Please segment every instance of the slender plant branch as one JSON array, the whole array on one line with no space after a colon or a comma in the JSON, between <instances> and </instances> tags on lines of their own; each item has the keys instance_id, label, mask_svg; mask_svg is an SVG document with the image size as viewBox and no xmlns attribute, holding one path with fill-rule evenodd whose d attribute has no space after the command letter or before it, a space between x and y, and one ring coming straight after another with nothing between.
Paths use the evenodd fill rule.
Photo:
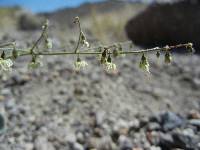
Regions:
<instances>
[{"instance_id":1,"label":"slender plant branch","mask_svg":"<svg viewBox=\"0 0 200 150\"><path fill-rule=\"evenodd\" d=\"M47 33L48 25L48 20L47 20L44 25L45 26L42 26L43 29L41 35L40 36L33 45L30 50L30 53L33 54L34 52L34 50L38 45L45 35L46 31Z\"/></svg>"},{"instance_id":2,"label":"slender plant branch","mask_svg":"<svg viewBox=\"0 0 200 150\"><path fill-rule=\"evenodd\" d=\"M49 56L56 55L78 55L76 54L83 55L95 55L102 54L102 52L88 51L84 50L86 51L74 52L75 51L69 52L62 51L56 52L35 52L34 55L39 56L39 55L42 56L40 55L46 56L51 55ZM166 51L166 47L158 47L154 48L141 50L137 50L125 51L119 52L119 54L139 54L153 52L162 51ZM184 43L186 44L181 44L170 46L169 46L167 50L170 51L177 48L186 48L192 45L190 44L192 43ZM27 51L23 51L21 50L23 49L19 49L23 52L21 52L20 51L19 56L26 56L31 55L31 52ZM109 46L109 48L111 48L115 46L116 45L113 45ZM112 50L111 52L108 52L108 54L113 54ZM7 59L12 58L10 57L12 56L8 56L8 57L5 58ZM102 48L100 47L96 47L98 48L93 48L95 49ZM51 51L55 51L57 50L53 50ZM16 50L18 50L17 48Z\"/></svg>"},{"instance_id":3,"label":"slender plant branch","mask_svg":"<svg viewBox=\"0 0 200 150\"><path fill-rule=\"evenodd\" d=\"M52 49L52 42L48 37L48 21L46 21L42 28L42 32L37 40L34 42L32 47L28 49L28 48L22 49L24 48L16 48L16 46L15 42L0 44L0 50L2 50L1 57L0 61L6 61L4 63L0 63L0 65L2 64L6 64L7 66L0 67L4 68L8 68L13 65L12 64L9 59L15 59L22 56L32 56L32 61L31 59L30 65L34 68L38 66L39 66L39 62L37 61L37 57L40 56L66 55L77 55L77 59L75 63L75 66L80 69L82 67L84 67L88 64L80 59L80 55L97 55L101 57L101 64L105 64L109 71L111 69L115 70L116 69L116 65L112 63L112 57L116 57L120 55L128 54L139 55L137 54L142 54L142 56L140 64L140 68L141 68L146 71L149 72L149 65L147 57L146 58L145 53L156 52L156 56L158 57L160 56L160 52L165 52L165 61L166 63L170 63L172 58L170 53L173 49L182 48L189 49L190 53L191 52L193 51L193 47L192 43L188 43L169 46L161 47L157 47L149 49L137 50L133 50L132 48L133 46L131 41L128 41L114 44L106 46L101 46L90 48L84 49L86 50L80 51L78 50L81 45L85 45L85 46L89 47L89 43L88 43L84 34L82 30L81 25L79 18L80 17L76 17L74 23L78 24L79 31L79 35L77 43L75 48L74 51L67 51L67 49L46 51L47 50L41 50L37 52L34 51L35 48L38 47L43 38L44 40L45 38L45 44L48 49ZM129 48L132 50L123 50L123 45L124 45L128 46L125 44L129 44ZM9 55L4 52L8 50L12 51L13 52Z\"/></svg>"},{"instance_id":4,"label":"slender plant branch","mask_svg":"<svg viewBox=\"0 0 200 150\"><path fill-rule=\"evenodd\" d=\"M77 53L80 43L81 39L82 30L80 22L79 17L76 17L74 23L78 24L79 32L79 36L77 44L75 49L74 52Z\"/></svg>"}]
</instances>

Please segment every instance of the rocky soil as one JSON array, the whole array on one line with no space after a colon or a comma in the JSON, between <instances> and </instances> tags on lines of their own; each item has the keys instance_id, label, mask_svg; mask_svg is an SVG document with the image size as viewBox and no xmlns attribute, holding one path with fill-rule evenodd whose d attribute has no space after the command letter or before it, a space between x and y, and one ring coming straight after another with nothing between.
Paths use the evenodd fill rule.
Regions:
<instances>
[{"instance_id":1,"label":"rocky soil","mask_svg":"<svg viewBox=\"0 0 200 150\"><path fill-rule=\"evenodd\" d=\"M85 58L89 64L89 67L77 74L73 68L74 57L65 56L45 57L42 59L44 66L36 70L27 70L27 63L31 59L28 57L19 58L14 65L13 72L5 77L1 74L0 95L0 150L163 150L179 149L194 150L200 149L200 55L174 54L172 64L168 65L163 63L163 57L157 60L155 54L149 55L151 75L147 75L137 67L141 56L126 56L115 60L119 72L115 74L109 74L104 71L95 57L89 56ZM6 38L18 39L17 42L19 47L29 45L24 40L28 41L35 40L38 36L40 32L23 32L15 31ZM59 47L62 45L54 34L54 47ZM73 42L68 44L69 50L75 46ZM74 37L65 37L70 40ZM125 51L129 47L124 47ZM95 41L90 43L94 45Z\"/></svg>"}]
</instances>

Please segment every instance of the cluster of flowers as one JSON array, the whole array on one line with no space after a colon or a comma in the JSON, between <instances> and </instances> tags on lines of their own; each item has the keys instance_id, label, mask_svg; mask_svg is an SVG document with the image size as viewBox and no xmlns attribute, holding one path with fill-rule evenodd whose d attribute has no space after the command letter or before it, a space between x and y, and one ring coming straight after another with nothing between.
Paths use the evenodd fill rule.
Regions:
<instances>
[{"instance_id":1,"label":"cluster of flowers","mask_svg":"<svg viewBox=\"0 0 200 150\"><path fill-rule=\"evenodd\" d=\"M12 66L13 66L13 63L11 59L4 59L0 58L0 68L4 71L10 71Z\"/></svg>"},{"instance_id":2,"label":"cluster of flowers","mask_svg":"<svg viewBox=\"0 0 200 150\"><path fill-rule=\"evenodd\" d=\"M140 68L145 71L149 73L150 73L150 66L147 58L143 52L139 65L139 69ZM165 48L166 51L164 57L164 61L167 65L168 64L172 62L172 56L170 52L169 53L169 49L167 45ZM160 56L160 51L157 51L156 53L156 57L159 58Z\"/></svg>"}]
</instances>

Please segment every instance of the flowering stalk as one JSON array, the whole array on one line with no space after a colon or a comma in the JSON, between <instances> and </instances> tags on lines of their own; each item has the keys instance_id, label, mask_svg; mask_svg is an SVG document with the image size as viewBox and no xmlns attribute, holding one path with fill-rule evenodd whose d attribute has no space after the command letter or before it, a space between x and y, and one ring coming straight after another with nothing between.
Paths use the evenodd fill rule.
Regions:
<instances>
[{"instance_id":1,"label":"flowering stalk","mask_svg":"<svg viewBox=\"0 0 200 150\"><path fill-rule=\"evenodd\" d=\"M37 58L40 56L64 55L78 55L77 59L75 63L75 68L79 69L86 67L88 64L84 61L80 60L80 55L100 55L101 59L101 64L104 64L108 70L116 70L116 65L112 63L111 58L111 56L115 57L122 56L126 54L128 55L132 54L134 55L143 54L140 65L140 68L149 72L149 64L144 54L150 53L152 52L156 52L156 56L159 57L161 52L165 52L165 61L166 63L171 62L171 56L170 52L174 49L181 48L185 48L189 50L191 52L193 52L193 47L192 43L179 44L177 45L171 46L159 47L148 49L138 50L123 50L123 45L131 44L130 45L131 49L132 49L133 45L131 41L127 41L122 43L114 44L106 46L101 46L97 47L89 48L89 44L82 30L80 22L79 17L76 17L74 23L78 24L79 30L79 36L77 44L74 50L75 51L67 51L67 49L64 49L59 51L55 50L49 51L46 50L34 51L35 48L38 47L42 40L44 40L47 49L52 49L52 41L48 36L48 21L43 25L41 34L31 48L23 49L16 48L16 44L14 43L10 43L0 44L0 48L3 52L1 53L0 64L2 66L1 64L8 64L6 65L8 66L3 68L11 67L12 65L11 60L24 56L32 56L32 59L29 65L30 66L34 68L40 66L40 63ZM79 47L82 45L87 47L88 48L82 51L79 51ZM13 51L12 52L11 55L8 55L4 52L9 50ZM8 60L7 62L5 61Z\"/></svg>"},{"instance_id":2,"label":"flowering stalk","mask_svg":"<svg viewBox=\"0 0 200 150\"><path fill-rule=\"evenodd\" d=\"M42 55L46 56L51 55L49 56L56 55L78 55L76 54L83 55L97 55L102 53L100 52L93 51L96 49L100 48L99 47L97 48L92 48L95 49L90 51L89 52L87 48L85 51L77 52L72 52L74 51L70 52L65 52L68 50L66 49L62 49L62 50L58 52L53 52L57 50L51 50L53 51L52 52L37 52L33 53L36 55ZM160 52L165 51L165 48L163 47L160 48L156 47L156 48L140 50L136 50L126 51L119 52L119 54L133 54L137 55L139 54L155 52L160 51ZM169 51L170 51L177 48L185 48L189 44L191 43L185 43L187 44L182 44L171 46L169 46ZM31 53L25 49L15 49L19 51L19 56L24 56L31 55ZM12 58L13 57L9 56L4 59ZM108 52L108 54L113 54L113 52ZM113 46L109 46L107 47L111 47ZM10 49L9 47L8 49Z\"/></svg>"}]
</instances>

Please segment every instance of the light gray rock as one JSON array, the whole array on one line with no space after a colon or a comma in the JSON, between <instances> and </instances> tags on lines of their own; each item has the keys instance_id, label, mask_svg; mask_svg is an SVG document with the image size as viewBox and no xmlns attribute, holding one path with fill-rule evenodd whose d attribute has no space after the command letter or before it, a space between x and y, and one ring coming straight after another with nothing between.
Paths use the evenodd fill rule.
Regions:
<instances>
[{"instance_id":1,"label":"light gray rock","mask_svg":"<svg viewBox=\"0 0 200 150\"><path fill-rule=\"evenodd\" d=\"M44 136L38 136L35 141L34 146L36 150L55 150L54 146L49 142L48 143L48 139Z\"/></svg>"},{"instance_id":2,"label":"light gray rock","mask_svg":"<svg viewBox=\"0 0 200 150\"><path fill-rule=\"evenodd\" d=\"M73 150L84 150L84 147L80 144L76 142L76 143L73 144Z\"/></svg>"},{"instance_id":3,"label":"light gray rock","mask_svg":"<svg viewBox=\"0 0 200 150\"><path fill-rule=\"evenodd\" d=\"M98 150L114 150L115 149L115 145L112 141L111 137L107 136L103 137L102 137L97 147Z\"/></svg>"},{"instance_id":4,"label":"light gray rock","mask_svg":"<svg viewBox=\"0 0 200 150\"><path fill-rule=\"evenodd\" d=\"M123 135L120 135L119 139L118 143L119 141L119 146L121 150L126 150L124 149L131 150L132 150L133 146L131 139L130 139L127 137Z\"/></svg>"},{"instance_id":5,"label":"light gray rock","mask_svg":"<svg viewBox=\"0 0 200 150\"><path fill-rule=\"evenodd\" d=\"M189 119L189 124L190 124L194 126L200 127L200 119L191 119L190 121Z\"/></svg>"}]
</instances>

